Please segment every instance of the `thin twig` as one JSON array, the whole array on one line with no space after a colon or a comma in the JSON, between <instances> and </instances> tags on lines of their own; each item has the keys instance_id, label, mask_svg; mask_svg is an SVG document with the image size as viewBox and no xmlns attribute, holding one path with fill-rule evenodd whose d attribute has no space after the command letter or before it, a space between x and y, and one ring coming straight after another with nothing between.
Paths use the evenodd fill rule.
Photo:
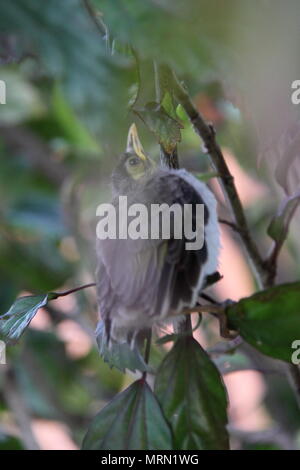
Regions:
<instances>
[{"instance_id":1,"label":"thin twig","mask_svg":"<svg viewBox=\"0 0 300 470\"><path fill-rule=\"evenodd\" d=\"M219 217L218 222L222 224L227 225L233 229L235 231L239 233L243 232L244 230L243 228L239 227L233 222L224 219L220 219Z\"/></svg>"},{"instance_id":2,"label":"thin twig","mask_svg":"<svg viewBox=\"0 0 300 470\"><path fill-rule=\"evenodd\" d=\"M181 314L188 315L194 313L214 313L218 315L224 314L225 310L223 306L214 304L212 305L196 305L196 306L192 308L185 308Z\"/></svg>"},{"instance_id":3,"label":"thin twig","mask_svg":"<svg viewBox=\"0 0 300 470\"><path fill-rule=\"evenodd\" d=\"M242 227L243 229L238 231L243 242L249 257L255 269L257 275L257 279L260 285L262 284L261 279L264 279L266 273L264 261L259 252L257 247L250 234L248 223L246 219L242 204L237 191L232 174L230 172L220 147L217 142L215 136L215 132L212 126L207 124L192 102L187 92L177 79L173 73L170 77L171 78L174 92L177 99L183 107L188 115L192 124L204 143L216 170L220 174L222 185L234 215L235 221L237 227Z\"/></svg>"},{"instance_id":4,"label":"thin twig","mask_svg":"<svg viewBox=\"0 0 300 470\"><path fill-rule=\"evenodd\" d=\"M219 303L209 295L203 292L201 293L200 293L199 297L200 297L209 302L210 302L215 305L219 305Z\"/></svg>"},{"instance_id":5,"label":"thin twig","mask_svg":"<svg viewBox=\"0 0 300 470\"><path fill-rule=\"evenodd\" d=\"M94 286L96 286L96 283L89 283L69 290L61 292L53 292L51 293L54 297L51 298L54 299L54 300L59 297L66 296L68 295L84 289Z\"/></svg>"}]
</instances>

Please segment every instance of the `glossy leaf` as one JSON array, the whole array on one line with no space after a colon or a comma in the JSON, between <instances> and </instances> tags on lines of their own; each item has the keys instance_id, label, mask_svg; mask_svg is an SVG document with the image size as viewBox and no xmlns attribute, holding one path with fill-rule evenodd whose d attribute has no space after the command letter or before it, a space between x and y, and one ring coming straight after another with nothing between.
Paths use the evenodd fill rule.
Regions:
<instances>
[{"instance_id":1,"label":"glossy leaf","mask_svg":"<svg viewBox=\"0 0 300 470\"><path fill-rule=\"evenodd\" d=\"M48 299L48 295L40 295L36 296L26 296L18 298L11 307L4 315L0 316L0 335L8 339L15 340L19 339L22 334L33 318L39 309L47 304Z\"/></svg>"},{"instance_id":2,"label":"glossy leaf","mask_svg":"<svg viewBox=\"0 0 300 470\"><path fill-rule=\"evenodd\" d=\"M172 450L172 438L170 429L163 415L160 407L149 385L142 379L135 382L123 392L116 396L109 404L105 406L95 418L90 427L83 443L83 449L88 450Z\"/></svg>"},{"instance_id":3,"label":"glossy leaf","mask_svg":"<svg viewBox=\"0 0 300 470\"><path fill-rule=\"evenodd\" d=\"M228 437L226 428L227 420L226 410L227 406L227 396L221 377L216 367L202 348L192 337L186 336L177 340L174 346L164 359L158 371L155 382L155 392L166 416L172 426L176 449L187 450L214 449L228 449Z\"/></svg>"},{"instance_id":4,"label":"glossy leaf","mask_svg":"<svg viewBox=\"0 0 300 470\"><path fill-rule=\"evenodd\" d=\"M244 339L264 354L290 362L293 350L292 345L293 341L299 337L300 327L300 282L295 283L280 285L257 293L250 297L243 299L227 308L227 314L231 327L237 330Z\"/></svg>"},{"instance_id":5,"label":"glossy leaf","mask_svg":"<svg viewBox=\"0 0 300 470\"><path fill-rule=\"evenodd\" d=\"M172 153L175 148L177 144L181 139L181 133L180 131L183 127L181 123L168 115L163 106L159 104L154 102L150 102L142 109L134 110L145 123L151 132L153 132L156 137L158 141L168 153Z\"/></svg>"},{"instance_id":6,"label":"glossy leaf","mask_svg":"<svg viewBox=\"0 0 300 470\"><path fill-rule=\"evenodd\" d=\"M108 348L104 327L104 323L100 321L97 327L96 332L96 339L100 355L103 359L109 366L117 368L123 372L127 369L134 371L138 370L142 372L150 370L148 366L145 362L140 352L139 348L135 345L132 349L127 343L118 344L113 342Z\"/></svg>"}]
</instances>

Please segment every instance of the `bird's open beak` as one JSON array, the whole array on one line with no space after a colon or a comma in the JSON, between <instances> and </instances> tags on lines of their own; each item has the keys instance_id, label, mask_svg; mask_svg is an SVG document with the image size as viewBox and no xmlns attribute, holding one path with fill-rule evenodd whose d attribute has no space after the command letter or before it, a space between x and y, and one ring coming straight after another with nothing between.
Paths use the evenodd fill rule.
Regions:
<instances>
[{"instance_id":1,"label":"bird's open beak","mask_svg":"<svg viewBox=\"0 0 300 470\"><path fill-rule=\"evenodd\" d=\"M139 138L136 126L134 123L130 126L128 134L126 152L129 153L133 153L137 155L140 158L145 161L147 159L146 155Z\"/></svg>"}]
</instances>

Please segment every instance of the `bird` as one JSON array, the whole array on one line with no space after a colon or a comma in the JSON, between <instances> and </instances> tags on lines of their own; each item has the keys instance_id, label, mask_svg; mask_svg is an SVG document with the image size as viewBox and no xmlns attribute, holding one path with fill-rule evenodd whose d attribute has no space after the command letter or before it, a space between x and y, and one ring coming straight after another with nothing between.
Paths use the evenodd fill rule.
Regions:
<instances>
[{"instance_id":1,"label":"bird","mask_svg":"<svg viewBox=\"0 0 300 470\"><path fill-rule=\"evenodd\" d=\"M155 326L161 326L176 320L185 308L194 308L206 278L217 271L220 247L220 236L218 223L216 198L206 184L184 169L172 169L156 164L145 152L138 135L136 125L132 124L128 133L126 151L121 156L112 174L111 180L112 190L112 205L120 211L117 200L121 196L127 196L128 204L145 204L147 208L154 204L178 204L182 207L189 203L194 210L197 204L204 204L204 242L201 249L186 250L186 237L174 238L174 226L171 227L169 239L159 238L135 239L117 237L113 239L97 239L96 246L97 267L96 272L97 299L101 318L104 325L105 335L108 344L116 343L134 345L139 333ZM192 219L195 228L195 211L193 210Z\"/></svg>"}]
</instances>

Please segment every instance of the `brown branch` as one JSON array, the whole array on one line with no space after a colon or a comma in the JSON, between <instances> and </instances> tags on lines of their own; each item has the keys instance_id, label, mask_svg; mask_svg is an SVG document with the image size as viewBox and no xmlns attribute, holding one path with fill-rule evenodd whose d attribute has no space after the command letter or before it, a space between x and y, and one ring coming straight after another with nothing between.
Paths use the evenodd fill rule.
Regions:
<instances>
[{"instance_id":1,"label":"brown branch","mask_svg":"<svg viewBox=\"0 0 300 470\"><path fill-rule=\"evenodd\" d=\"M93 286L96 286L96 283L91 283L87 284L74 288L61 292L53 292L51 293L52 297L50 300L54 300L59 297L66 296L68 295L79 291Z\"/></svg>"},{"instance_id":2,"label":"brown branch","mask_svg":"<svg viewBox=\"0 0 300 470\"><path fill-rule=\"evenodd\" d=\"M233 222L224 219L220 219L219 217L218 222L220 223L228 226L234 231L239 233L244 232L244 229L240 227L239 227Z\"/></svg>"},{"instance_id":3,"label":"brown branch","mask_svg":"<svg viewBox=\"0 0 300 470\"><path fill-rule=\"evenodd\" d=\"M217 315L221 315L225 313L225 309L223 306L214 304L213 305L210 304L206 305L196 305L196 306L192 308L185 308L181 314L188 315L194 313L213 313Z\"/></svg>"},{"instance_id":4,"label":"brown branch","mask_svg":"<svg viewBox=\"0 0 300 470\"><path fill-rule=\"evenodd\" d=\"M266 273L264 261L259 252L257 247L250 234L248 223L246 219L242 204L237 191L232 174L230 172L220 147L217 142L215 136L215 132L212 126L207 124L192 102L187 92L177 79L173 73L171 78L174 93L178 101L182 105L190 119L196 131L203 141L214 166L216 170L220 175L222 186L231 207L235 220L236 226L243 229L238 231L249 257L255 270L257 279L260 285L262 284L261 279L265 278Z\"/></svg>"}]
</instances>

